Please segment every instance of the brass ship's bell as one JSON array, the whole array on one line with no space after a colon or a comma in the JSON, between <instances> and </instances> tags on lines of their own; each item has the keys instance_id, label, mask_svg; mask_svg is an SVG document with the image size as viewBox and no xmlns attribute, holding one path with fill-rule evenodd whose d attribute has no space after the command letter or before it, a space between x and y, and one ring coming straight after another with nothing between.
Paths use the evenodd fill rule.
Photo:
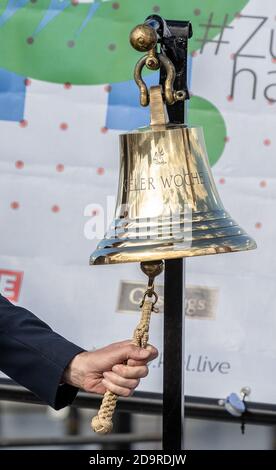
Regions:
<instances>
[{"instance_id":1,"label":"brass ship's bell","mask_svg":"<svg viewBox=\"0 0 276 470\"><path fill-rule=\"evenodd\" d=\"M143 57L136 66L135 77L141 93L141 103L145 105L149 102L151 110L151 122L150 127L138 129L132 132L120 135L120 172L115 216L110 228L90 258L90 264L105 264L149 261L250 250L256 248L256 243L231 217L224 208L217 191L208 161L202 128L167 123L166 109L163 103L163 94L167 100L184 99L180 92L173 91L172 86L174 77L170 75L172 63L162 61L171 80L166 82L164 91L160 86L153 87L148 91L144 82L141 78L141 70L145 62Z\"/></svg>"},{"instance_id":2,"label":"brass ship's bell","mask_svg":"<svg viewBox=\"0 0 276 470\"><path fill-rule=\"evenodd\" d=\"M131 34L131 43L139 51L146 51L150 52L140 59L136 65L134 76L140 90L140 100L142 107L150 104L151 114L150 127L137 130L120 136L120 172L117 201L115 216L110 228L89 259L91 264L104 264L134 262L141 262L141 268L148 277L148 286L145 292L140 306L142 311L139 323L134 331L133 342L137 347L147 347L148 335L151 312L159 309L155 307L158 297L154 289L154 280L162 271L165 259L248 250L256 247L254 240L233 220L225 210L217 192L208 161L202 129L183 125L173 125L168 122L164 101L169 105L186 98L183 90L174 91L175 71L173 64L166 55L157 54L157 32L146 24L135 27ZM118 397L107 389L98 413L92 420L92 428L99 433L106 434L112 430L112 417ZM151 87L149 91L141 76L144 65L152 69L158 69L162 65L167 71L163 90L161 86Z\"/></svg>"}]
</instances>

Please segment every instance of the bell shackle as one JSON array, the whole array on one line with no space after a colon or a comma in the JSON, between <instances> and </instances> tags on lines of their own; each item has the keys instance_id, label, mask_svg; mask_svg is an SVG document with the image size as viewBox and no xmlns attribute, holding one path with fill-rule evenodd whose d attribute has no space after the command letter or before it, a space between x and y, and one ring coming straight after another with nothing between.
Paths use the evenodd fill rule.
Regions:
<instances>
[{"instance_id":1,"label":"bell shackle","mask_svg":"<svg viewBox=\"0 0 276 470\"><path fill-rule=\"evenodd\" d=\"M185 97L185 93L184 90L174 90L173 86L175 78L175 68L173 64L169 58L162 54L157 54L159 65L163 65L166 71L166 78L164 86L164 94L166 103L170 105L174 104L177 101L183 101ZM142 77L142 71L145 65L147 66L147 64L149 57L148 55L144 55L137 63L134 70L134 79L140 91L140 104L144 107L149 105L149 92L146 84Z\"/></svg>"}]
</instances>

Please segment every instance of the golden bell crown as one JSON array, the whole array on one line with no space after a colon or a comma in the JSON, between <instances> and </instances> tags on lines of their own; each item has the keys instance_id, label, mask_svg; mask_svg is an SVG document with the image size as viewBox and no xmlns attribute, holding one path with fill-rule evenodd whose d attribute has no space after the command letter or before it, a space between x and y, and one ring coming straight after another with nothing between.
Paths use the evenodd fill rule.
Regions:
<instances>
[{"instance_id":1,"label":"golden bell crown","mask_svg":"<svg viewBox=\"0 0 276 470\"><path fill-rule=\"evenodd\" d=\"M151 87L149 92L141 76L142 67L147 63L148 56L144 56L136 65L134 76L140 90L141 105L150 104L151 114L151 126L120 135L120 170L117 200L114 218L108 231L90 257L90 264L106 264L149 261L242 251L256 248L256 243L231 217L224 208L216 188L209 164L202 128L173 125L168 122L163 100L172 104L176 101L185 99L183 92L173 90L174 74L173 65L168 58L158 54L158 59L166 69L167 75L164 90L159 86Z\"/></svg>"}]
</instances>

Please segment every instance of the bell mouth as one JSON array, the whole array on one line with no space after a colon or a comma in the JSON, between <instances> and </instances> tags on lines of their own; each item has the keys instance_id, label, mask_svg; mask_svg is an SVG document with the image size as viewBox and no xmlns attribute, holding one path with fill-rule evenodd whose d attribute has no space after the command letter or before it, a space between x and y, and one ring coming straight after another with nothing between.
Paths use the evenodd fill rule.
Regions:
<instances>
[{"instance_id":1,"label":"bell mouth","mask_svg":"<svg viewBox=\"0 0 276 470\"><path fill-rule=\"evenodd\" d=\"M95 265L112 264L134 262L138 262L189 257L244 251L255 249L257 245L253 239L224 211L217 211L209 214L207 213L197 214L192 223L187 224L180 228L179 232L175 231L171 234L172 226L172 222L168 220L168 227L165 222L162 227L162 235L158 236L156 232L158 226L158 222L151 221L150 227L143 231L143 223L139 222L139 226L140 230L139 237L135 236L135 221L115 220L113 229L108 234L98 245L96 249L90 258L90 264ZM130 227L126 232L126 225ZM150 231L151 235L145 236Z\"/></svg>"}]
</instances>

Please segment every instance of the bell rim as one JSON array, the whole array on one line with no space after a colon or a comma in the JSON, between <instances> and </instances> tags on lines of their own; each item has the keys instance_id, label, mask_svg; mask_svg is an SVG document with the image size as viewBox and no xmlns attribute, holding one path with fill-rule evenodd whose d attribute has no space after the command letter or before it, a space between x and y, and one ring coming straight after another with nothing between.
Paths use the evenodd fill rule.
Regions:
<instances>
[{"instance_id":1,"label":"bell rim","mask_svg":"<svg viewBox=\"0 0 276 470\"><path fill-rule=\"evenodd\" d=\"M95 250L90 257L89 265L100 265L119 264L158 260L163 260L184 258L188 258L196 256L202 256L240 252L253 250L257 248L257 245L254 239L245 233L231 237L230 235L229 237L225 236L220 239L217 239L215 243L210 244L210 240L206 240L206 247L203 242L200 244L196 243L190 247L181 247L181 243L178 244L179 248L177 248L170 250L163 242L159 250L155 248L142 253L143 247L139 249L134 249L131 247L125 248L121 250L117 247L116 249L108 248L107 249ZM224 243L228 240L229 238L229 243ZM243 239L243 243L241 245L241 239ZM172 240L169 244L173 245Z\"/></svg>"}]
</instances>

